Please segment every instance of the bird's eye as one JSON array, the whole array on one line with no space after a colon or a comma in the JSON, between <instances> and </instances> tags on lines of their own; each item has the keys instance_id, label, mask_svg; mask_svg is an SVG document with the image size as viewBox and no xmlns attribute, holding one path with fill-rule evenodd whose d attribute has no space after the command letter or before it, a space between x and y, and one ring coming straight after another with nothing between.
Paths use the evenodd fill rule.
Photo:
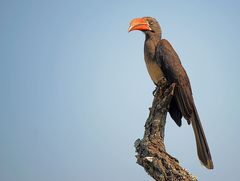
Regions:
<instances>
[{"instance_id":1,"label":"bird's eye","mask_svg":"<svg viewBox=\"0 0 240 181\"><path fill-rule=\"evenodd\" d=\"M152 25L153 25L153 21L149 21L149 24Z\"/></svg>"}]
</instances>

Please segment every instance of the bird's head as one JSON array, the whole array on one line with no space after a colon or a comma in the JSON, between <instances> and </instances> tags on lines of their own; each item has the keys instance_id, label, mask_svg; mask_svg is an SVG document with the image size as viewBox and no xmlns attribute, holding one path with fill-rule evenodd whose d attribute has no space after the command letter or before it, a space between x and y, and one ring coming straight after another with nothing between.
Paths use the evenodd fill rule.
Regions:
<instances>
[{"instance_id":1,"label":"bird's head","mask_svg":"<svg viewBox=\"0 0 240 181\"><path fill-rule=\"evenodd\" d=\"M155 19L151 17L145 17L141 18L136 18L131 21L130 24L128 31L129 32L135 30L139 30L143 32L147 35L148 35L152 36L150 35L159 36L157 37L161 36L161 29L159 24L156 19Z\"/></svg>"}]
</instances>

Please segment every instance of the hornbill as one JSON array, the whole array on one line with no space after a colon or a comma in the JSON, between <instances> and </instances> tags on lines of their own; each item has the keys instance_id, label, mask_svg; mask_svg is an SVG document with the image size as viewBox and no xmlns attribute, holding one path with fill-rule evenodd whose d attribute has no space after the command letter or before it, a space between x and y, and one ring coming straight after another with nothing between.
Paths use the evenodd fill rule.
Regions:
<instances>
[{"instance_id":1,"label":"hornbill","mask_svg":"<svg viewBox=\"0 0 240 181\"><path fill-rule=\"evenodd\" d=\"M200 119L193 99L191 87L189 79L185 70L182 65L180 60L177 54L171 45L166 39L162 39L161 36L162 34L160 26L155 18L149 17L145 17L141 18L136 18L131 21L128 31L138 30L142 31L145 35L144 53L144 57L147 68L151 78L157 86L164 76L167 80L168 84L176 83L174 94L170 104L168 112L177 125L180 127L182 123L181 119L183 117L187 120L188 124L192 124L195 136L196 143L198 156L201 162L205 167L209 169L213 169L213 163L210 152Z\"/></svg>"}]
</instances>

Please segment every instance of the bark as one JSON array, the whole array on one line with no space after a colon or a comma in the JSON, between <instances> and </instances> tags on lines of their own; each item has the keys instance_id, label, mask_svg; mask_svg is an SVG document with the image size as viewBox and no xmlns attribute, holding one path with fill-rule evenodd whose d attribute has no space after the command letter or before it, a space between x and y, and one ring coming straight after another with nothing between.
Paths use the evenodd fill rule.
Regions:
<instances>
[{"instance_id":1,"label":"bark","mask_svg":"<svg viewBox=\"0 0 240 181\"><path fill-rule=\"evenodd\" d=\"M173 84L168 87L165 85L161 87L157 87L154 94L154 99L150 111L149 116L145 124L145 131L143 139L139 139L135 141L135 146L137 154L136 156L138 164L142 166L149 175L157 181L197 181L197 178L189 173L188 171L180 166L178 160L167 153L165 148L164 141L164 131L169 104L174 92L175 84Z\"/></svg>"}]
</instances>

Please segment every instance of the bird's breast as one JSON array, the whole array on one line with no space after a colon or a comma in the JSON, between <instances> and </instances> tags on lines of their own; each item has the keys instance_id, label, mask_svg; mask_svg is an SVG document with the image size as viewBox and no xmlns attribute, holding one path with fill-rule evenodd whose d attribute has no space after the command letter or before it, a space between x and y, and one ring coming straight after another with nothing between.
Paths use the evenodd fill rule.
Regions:
<instances>
[{"instance_id":1,"label":"bird's breast","mask_svg":"<svg viewBox=\"0 0 240 181\"><path fill-rule=\"evenodd\" d=\"M151 60L146 60L145 58L145 61L147 68L149 74L154 83L155 83L156 85L163 76L163 74L161 69L157 63Z\"/></svg>"}]
</instances>

